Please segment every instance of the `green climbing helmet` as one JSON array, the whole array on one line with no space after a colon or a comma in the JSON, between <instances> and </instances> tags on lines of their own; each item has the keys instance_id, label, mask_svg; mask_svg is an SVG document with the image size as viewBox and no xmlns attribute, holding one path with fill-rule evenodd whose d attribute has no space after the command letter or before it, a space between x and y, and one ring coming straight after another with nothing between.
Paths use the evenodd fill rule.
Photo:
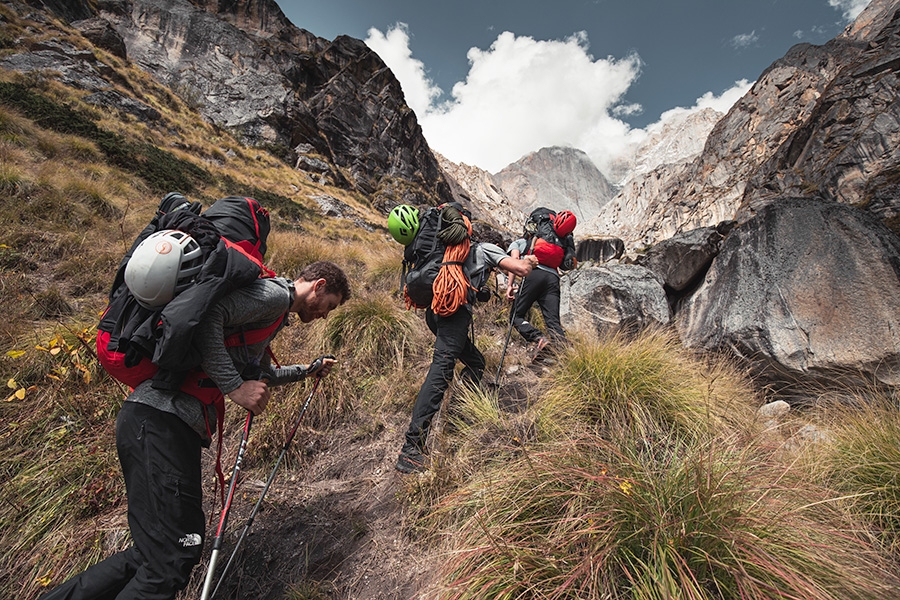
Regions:
<instances>
[{"instance_id":1,"label":"green climbing helmet","mask_svg":"<svg viewBox=\"0 0 900 600\"><path fill-rule=\"evenodd\" d=\"M418 209L409 205L399 205L390 211L388 219L388 227L391 234L394 239L405 246L410 244L414 239L419 227Z\"/></svg>"}]
</instances>

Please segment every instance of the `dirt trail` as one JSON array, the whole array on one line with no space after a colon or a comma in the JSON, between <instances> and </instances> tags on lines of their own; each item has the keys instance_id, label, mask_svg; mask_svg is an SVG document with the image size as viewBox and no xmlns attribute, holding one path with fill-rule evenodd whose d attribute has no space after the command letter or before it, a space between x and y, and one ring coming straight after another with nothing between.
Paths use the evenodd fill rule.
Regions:
<instances>
[{"instance_id":1,"label":"dirt trail","mask_svg":"<svg viewBox=\"0 0 900 600\"><path fill-rule=\"evenodd\" d=\"M278 473L229 573L216 599L264 600L284 598L292 587L305 593L289 597L316 599L367 600L413 600L421 597L421 593L431 581L434 563L440 559L424 541L414 540L402 499L411 475L400 475L394 468L399 447L410 417L406 410L381 416L383 426L364 439L355 438L352 425L341 426L325 433L300 429L295 443L309 450L305 465L297 471L283 470ZM249 476L241 485L240 499L235 500L219 565L221 571L265 482ZM501 407L517 413L538 376L535 370L518 367L514 358L500 391ZM205 563L189 588L199 590L205 570ZM441 416L436 419L432 438L440 434ZM252 474L256 477L268 477L268 473Z\"/></svg>"},{"instance_id":2,"label":"dirt trail","mask_svg":"<svg viewBox=\"0 0 900 600\"><path fill-rule=\"evenodd\" d=\"M292 585L306 593L302 598L336 598L362 600L415 598L426 581L426 568L406 531L404 510L398 495L404 488L401 475L394 470L397 452L409 415L399 414L385 416L385 426L367 440L352 439L351 427L339 428L325 436L307 430L298 431L298 438L314 436L317 450L300 471L280 470L270 488L222 588L216 596L218 600L233 598L252 600L283 598ZM265 481L248 477L242 483L230 515L228 531L218 565L221 571L264 485Z\"/></svg>"}]
</instances>

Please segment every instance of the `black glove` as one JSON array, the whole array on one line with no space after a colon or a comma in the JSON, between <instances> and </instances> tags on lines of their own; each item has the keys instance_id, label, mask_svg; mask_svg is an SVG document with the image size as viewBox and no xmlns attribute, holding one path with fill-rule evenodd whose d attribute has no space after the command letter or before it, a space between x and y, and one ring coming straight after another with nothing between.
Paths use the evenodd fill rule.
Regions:
<instances>
[{"instance_id":1,"label":"black glove","mask_svg":"<svg viewBox=\"0 0 900 600\"><path fill-rule=\"evenodd\" d=\"M313 361L306 367L306 371L305 376L307 375L314 374L319 371L322 367L325 359L329 359L334 360L334 356L329 354L319 357Z\"/></svg>"}]
</instances>

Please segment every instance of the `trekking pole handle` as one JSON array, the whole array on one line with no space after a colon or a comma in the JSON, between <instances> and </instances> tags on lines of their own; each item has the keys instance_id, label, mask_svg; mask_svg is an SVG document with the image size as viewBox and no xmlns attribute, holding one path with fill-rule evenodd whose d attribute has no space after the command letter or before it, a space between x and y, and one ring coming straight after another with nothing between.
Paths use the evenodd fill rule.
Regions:
<instances>
[{"instance_id":1,"label":"trekking pole handle","mask_svg":"<svg viewBox=\"0 0 900 600\"><path fill-rule=\"evenodd\" d=\"M322 367L326 359L331 360L335 360L335 356L330 354L324 355L317 358L306 367L306 371L305 376L317 373Z\"/></svg>"}]
</instances>

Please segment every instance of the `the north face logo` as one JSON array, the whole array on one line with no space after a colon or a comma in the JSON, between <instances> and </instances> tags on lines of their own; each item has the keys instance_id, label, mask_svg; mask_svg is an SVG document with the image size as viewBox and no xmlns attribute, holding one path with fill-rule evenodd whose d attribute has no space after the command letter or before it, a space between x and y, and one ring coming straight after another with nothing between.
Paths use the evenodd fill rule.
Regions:
<instances>
[{"instance_id":1,"label":"the north face logo","mask_svg":"<svg viewBox=\"0 0 900 600\"><path fill-rule=\"evenodd\" d=\"M178 542L184 547L190 547L197 546L202 544L202 538L200 534L194 533L190 533L179 539Z\"/></svg>"}]
</instances>

